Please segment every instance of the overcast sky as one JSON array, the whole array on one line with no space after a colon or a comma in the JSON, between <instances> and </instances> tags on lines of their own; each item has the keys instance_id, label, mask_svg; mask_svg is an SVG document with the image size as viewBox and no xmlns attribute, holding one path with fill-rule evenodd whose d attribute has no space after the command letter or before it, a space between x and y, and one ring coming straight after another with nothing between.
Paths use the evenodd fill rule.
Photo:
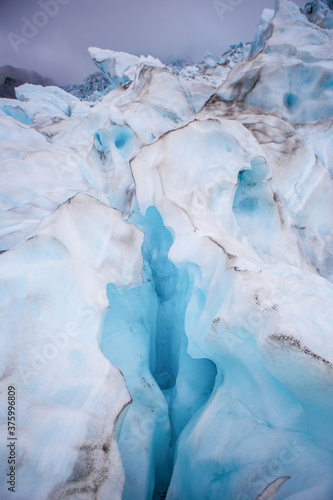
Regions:
<instances>
[{"instance_id":1,"label":"overcast sky","mask_svg":"<svg viewBox=\"0 0 333 500\"><path fill-rule=\"evenodd\" d=\"M87 48L91 46L146 55L150 54L163 60L174 58L190 58L199 62L207 51L220 56L230 45L251 40L263 8L274 8L274 0L0 0L0 66L7 64L39 72L43 76L49 77L60 85L82 81L88 74L94 72L95 68L87 52ZM306 0L296 0L298 6L304 6Z\"/></svg>"}]
</instances>

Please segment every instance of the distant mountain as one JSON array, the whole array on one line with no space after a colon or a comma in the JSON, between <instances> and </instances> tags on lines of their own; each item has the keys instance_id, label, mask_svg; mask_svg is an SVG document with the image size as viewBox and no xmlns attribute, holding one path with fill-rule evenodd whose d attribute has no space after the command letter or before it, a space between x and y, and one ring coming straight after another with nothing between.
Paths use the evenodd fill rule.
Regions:
<instances>
[{"instance_id":1,"label":"distant mountain","mask_svg":"<svg viewBox=\"0 0 333 500\"><path fill-rule=\"evenodd\" d=\"M53 83L50 79L43 77L36 72L13 67L9 65L0 67L0 97L12 98L15 99L15 88L25 83L29 83L43 86L52 85Z\"/></svg>"}]
</instances>

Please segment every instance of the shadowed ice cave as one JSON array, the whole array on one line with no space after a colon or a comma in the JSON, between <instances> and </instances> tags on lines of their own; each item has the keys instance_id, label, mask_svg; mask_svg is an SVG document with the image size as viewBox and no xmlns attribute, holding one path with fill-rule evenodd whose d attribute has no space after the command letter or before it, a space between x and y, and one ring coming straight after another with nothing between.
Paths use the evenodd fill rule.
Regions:
<instances>
[{"instance_id":1,"label":"shadowed ice cave","mask_svg":"<svg viewBox=\"0 0 333 500\"><path fill-rule=\"evenodd\" d=\"M110 283L107 290L110 308L105 321L101 339L102 353L123 372L133 402L118 426L118 441L126 477L124 499L143 498L164 498L171 478L176 444L180 433L195 413L203 409L214 387L216 372L216 365L208 359L193 359L187 352L187 338L185 332L185 312L193 289L193 275L197 270L196 266L185 264L178 268L166 257L173 242L172 234L163 224L161 216L154 207L150 207L144 216L136 215L132 218L135 225L145 233L142 251L144 261L143 284L135 288L120 290ZM201 296L202 307L206 297Z\"/></svg>"}]
</instances>

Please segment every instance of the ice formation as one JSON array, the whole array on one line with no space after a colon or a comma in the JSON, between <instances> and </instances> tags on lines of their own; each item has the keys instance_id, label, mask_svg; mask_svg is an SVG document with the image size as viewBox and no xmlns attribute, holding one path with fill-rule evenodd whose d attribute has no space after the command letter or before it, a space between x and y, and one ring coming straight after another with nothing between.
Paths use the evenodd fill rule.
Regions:
<instances>
[{"instance_id":1,"label":"ice formation","mask_svg":"<svg viewBox=\"0 0 333 500\"><path fill-rule=\"evenodd\" d=\"M333 4L332 0L314 0L307 3L304 9L301 9L302 13L304 13L310 21L325 29L333 29Z\"/></svg>"},{"instance_id":2,"label":"ice formation","mask_svg":"<svg viewBox=\"0 0 333 500\"><path fill-rule=\"evenodd\" d=\"M309 3L302 12L289 0L278 0L275 11L264 10L252 44L235 47L220 59L208 54L202 66L165 65L155 59L96 49L89 51L111 86L97 89L86 83L89 96L98 91L98 101L81 99L61 89L27 84L16 89L17 100L0 99L0 155L2 174L0 229L1 401L1 439L7 441L7 386L17 388L17 500L101 499L234 500L330 500L333 496L333 241L332 160L333 70L332 31L309 14ZM1 477L8 475L7 450L4 445L0 452ZM13 498L5 479L0 484L0 499ZM325 5L326 19L332 12L330 2L310 2Z\"/></svg>"}]
</instances>

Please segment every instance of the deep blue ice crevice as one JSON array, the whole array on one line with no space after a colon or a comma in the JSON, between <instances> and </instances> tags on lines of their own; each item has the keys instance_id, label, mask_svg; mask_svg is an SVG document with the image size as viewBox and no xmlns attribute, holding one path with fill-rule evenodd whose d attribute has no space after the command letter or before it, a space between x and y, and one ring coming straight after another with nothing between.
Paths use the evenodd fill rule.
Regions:
<instances>
[{"instance_id":1,"label":"deep blue ice crevice","mask_svg":"<svg viewBox=\"0 0 333 500\"><path fill-rule=\"evenodd\" d=\"M187 338L185 332L185 313L192 294L195 271L193 264L186 263L177 267L166 257L173 242L171 232L164 226L161 216L154 207L149 207L144 216L135 211L130 220L145 233L142 255L144 259L143 285L127 290L120 290L110 283L107 290L110 308L106 318L101 338L102 351L112 364L118 367L123 373L133 401L118 428L118 441L125 472L126 483L124 498L160 499L165 497L172 474L176 444L183 429L195 414L202 409L207 402L214 387L216 367L209 359L192 359L187 352Z\"/></svg>"}]
</instances>

